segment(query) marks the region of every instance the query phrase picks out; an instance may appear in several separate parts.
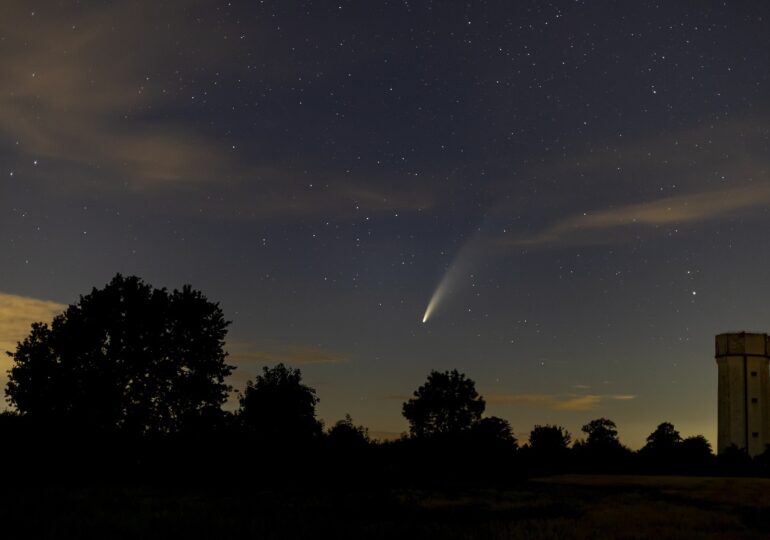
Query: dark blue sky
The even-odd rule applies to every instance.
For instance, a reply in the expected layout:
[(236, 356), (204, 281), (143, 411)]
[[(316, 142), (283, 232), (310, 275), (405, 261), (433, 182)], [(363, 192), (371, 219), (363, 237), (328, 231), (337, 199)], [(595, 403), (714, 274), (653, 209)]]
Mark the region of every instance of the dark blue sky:
[[(139, 275), (155, 286), (191, 284), (221, 303), (232, 324), (229, 346), (239, 388), (263, 365), (283, 361), (299, 367), (321, 398), (319, 413), (329, 424), (348, 412), (375, 433), (404, 431), (400, 405), (433, 369), (459, 369), (476, 381), (491, 413), (507, 418), (523, 438), (535, 423), (560, 423), (575, 432), (590, 419), (606, 415), (617, 422), (623, 442), (638, 447), (659, 422), (670, 421), (685, 435), (703, 433), (713, 441), (716, 429), (716, 375), (712, 336), (725, 330), (770, 330), (770, 237), (770, 7), (760, 2), (468, 2), (40, 1), (5, 0), (0, 10), (0, 342), (7, 348), (26, 333), (30, 320), (45, 317), (118, 272)], [(427, 324), (420, 321), (439, 284), (444, 283)]]

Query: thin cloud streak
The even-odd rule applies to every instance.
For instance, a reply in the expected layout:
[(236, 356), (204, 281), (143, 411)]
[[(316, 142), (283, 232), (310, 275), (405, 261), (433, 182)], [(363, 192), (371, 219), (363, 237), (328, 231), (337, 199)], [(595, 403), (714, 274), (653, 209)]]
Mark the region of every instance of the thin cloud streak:
[(542, 408), (557, 411), (588, 411), (596, 409), (602, 402), (611, 401), (626, 401), (635, 399), (636, 395), (597, 395), (593, 394), (583, 395), (527, 394), (490, 394), (485, 398), (488, 403), (493, 404), (520, 405)]
[(539, 233), (532, 236), (509, 241), (508, 245), (527, 247), (532, 247), (573, 243), (591, 243), (590, 233), (600, 233), (630, 226), (657, 227), (709, 221), (743, 214), (767, 207), (770, 202), (770, 183), (760, 183), (725, 189), (680, 195), (637, 204), (630, 204), (596, 212), (588, 212), (559, 221)]
[(341, 364), (350, 361), (347, 357), (340, 353), (319, 347), (311, 346), (287, 344), (259, 344), (240, 342), (228, 343), (229, 356), (228, 360), (239, 368), (255, 367), (282, 363), (291, 366)]

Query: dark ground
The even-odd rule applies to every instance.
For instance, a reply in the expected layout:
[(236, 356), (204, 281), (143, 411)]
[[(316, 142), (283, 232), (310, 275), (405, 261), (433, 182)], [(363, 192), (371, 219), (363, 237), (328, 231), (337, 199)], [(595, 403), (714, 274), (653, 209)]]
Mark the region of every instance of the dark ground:
[(232, 488), (182, 489), (135, 487), (1, 487), (0, 538), (231, 538), (329, 538), (344, 539), (426, 538), (455, 539), (558, 538), (766, 538), (770, 533), (770, 480), (747, 478), (655, 477), (571, 475), (528, 481), (506, 489), (484, 490), (336, 490), (328, 488), (262, 491), (235, 483)]

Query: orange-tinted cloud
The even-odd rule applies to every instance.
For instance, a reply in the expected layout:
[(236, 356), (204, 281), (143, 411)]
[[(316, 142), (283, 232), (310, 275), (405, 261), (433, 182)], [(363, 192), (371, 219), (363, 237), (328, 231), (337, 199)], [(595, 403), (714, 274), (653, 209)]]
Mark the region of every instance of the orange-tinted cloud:
[(491, 394), (485, 397), (487, 403), (494, 404), (507, 404), (531, 406), (536, 407), (559, 411), (587, 411), (594, 410), (597, 406), (604, 401), (621, 400), (629, 400), (637, 398), (633, 395), (564, 395), (542, 394)]
[(692, 193), (662, 198), (642, 203), (628, 204), (593, 212), (587, 212), (558, 221), (535, 235), (514, 240), (509, 244), (519, 246), (540, 246), (567, 243), (591, 242), (597, 238), (590, 233), (602, 233), (629, 226), (639, 226), (656, 227), (706, 221), (744, 214), (766, 208), (770, 203), (770, 183), (756, 183), (723, 189)]
[(66, 306), (54, 302), (10, 294), (0, 293), (0, 383), (4, 387), (7, 379), (6, 374), (13, 362), (5, 353), (15, 351), (17, 342), (22, 340), (29, 334), (31, 323), (36, 322), (50, 322), (55, 315), (63, 311)]
[[(659, 230), (668, 232), (680, 225), (711, 222), (728, 218), (758, 216), (770, 202), (770, 161), (766, 149), (768, 113), (761, 111), (750, 117), (708, 123), (633, 139), (617, 136), (601, 141), (593, 140), (586, 144), (582, 152), (577, 148), (532, 167), (528, 172), (532, 188), (510, 197), (510, 183), (504, 180), (497, 185), (498, 197), (503, 201), (495, 211), (505, 219), (515, 217), (503, 235), (495, 238), (490, 248), (494, 252), (501, 246), (532, 248), (623, 243), (632, 235)], [(546, 223), (538, 229), (516, 230), (516, 224), (522, 216), (532, 216), (521, 223)]]
[(229, 356), (228, 361), (236, 366), (246, 368), (282, 363), (291, 366), (330, 364), (338, 364), (347, 362), (348, 358), (344, 355), (335, 351), (313, 346), (282, 344), (259, 344), (240, 342), (228, 343)]

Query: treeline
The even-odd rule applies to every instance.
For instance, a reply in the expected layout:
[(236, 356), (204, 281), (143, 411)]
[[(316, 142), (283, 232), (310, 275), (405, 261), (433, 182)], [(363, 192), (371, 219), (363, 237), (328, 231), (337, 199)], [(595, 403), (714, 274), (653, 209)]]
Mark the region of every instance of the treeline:
[(5, 397), (14, 410), (0, 414), (0, 452), (7, 481), (63, 481), (214, 483), (245, 489), (322, 481), (326, 485), (500, 485), (535, 475), (570, 472), (624, 472), (694, 474), (764, 474), (770, 459), (750, 460), (744, 452), (733, 448), (716, 459), (707, 440), (700, 435), (683, 439), (669, 422), (660, 424), (637, 453), (621, 445), (615, 423), (605, 418), (594, 419), (582, 427), (584, 437), (575, 441), (563, 427), (550, 425), (535, 426), (526, 443), (517, 440), (507, 420), (484, 414), (486, 404), (471, 379), (456, 371), (433, 372), (403, 405), (402, 412), (409, 424), (409, 433), (394, 441), (371, 441), (367, 430), (348, 416), (327, 427), (316, 417), (317, 393), (302, 382), (300, 370), (281, 365), (264, 368), (240, 394), (238, 410), (230, 412), (222, 408), (231, 390), (224, 381), (234, 368), (226, 363), (225, 339), (228, 324), (219, 306), (188, 286), (178, 290), (155, 289), (138, 278), (118, 275), (102, 289), (94, 289), (47, 324), (37, 322), (13, 353)]

